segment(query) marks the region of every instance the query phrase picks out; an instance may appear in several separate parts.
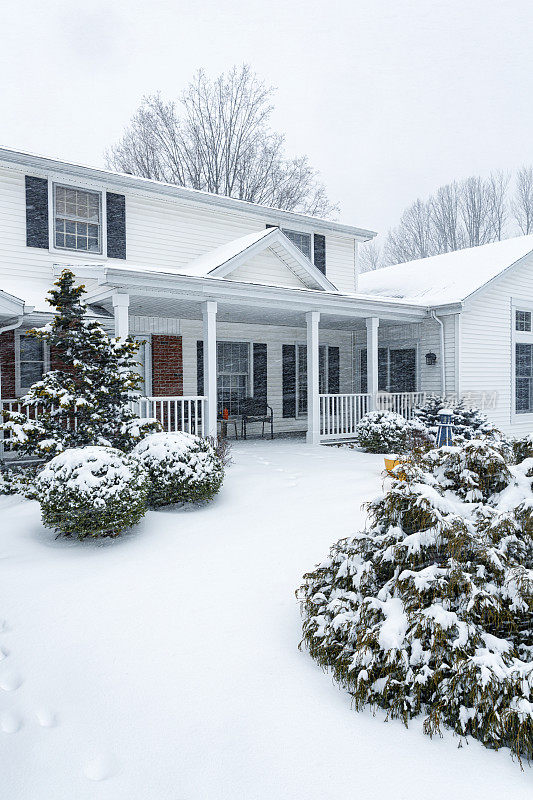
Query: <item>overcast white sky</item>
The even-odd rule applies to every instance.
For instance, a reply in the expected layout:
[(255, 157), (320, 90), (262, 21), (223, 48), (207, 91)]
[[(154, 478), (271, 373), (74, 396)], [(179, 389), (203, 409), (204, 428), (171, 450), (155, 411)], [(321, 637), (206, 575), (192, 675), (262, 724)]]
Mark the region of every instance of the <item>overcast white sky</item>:
[(307, 153), (324, 180), (331, 198), (341, 202), (341, 220), (382, 232), (396, 222), (405, 205), (452, 179), (533, 162), (533, 3), (529, 0), (310, 0), (206, 0), (202, 2), (118, 0), (3, 0), (0, 18), (0, 144), (102, 167), (104, 147), (118, 138), (144, 94), (160, 89), (167, 98), (176, 94), (200, 65), (214, 75), (236, 63), (249, 62), (266, 81), (278, 87), (274, 127), (286, 133), (289, 154)]

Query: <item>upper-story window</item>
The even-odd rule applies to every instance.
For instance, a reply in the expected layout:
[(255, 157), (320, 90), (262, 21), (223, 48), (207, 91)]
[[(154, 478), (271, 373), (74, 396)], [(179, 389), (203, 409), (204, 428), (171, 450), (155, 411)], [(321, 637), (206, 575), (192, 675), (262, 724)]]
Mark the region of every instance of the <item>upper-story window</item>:
[(309, 260), (312, 260), (312, 243), (311, 234), (283, 229), (283, 233), (294, 243)]
[(101, 239), (101, 200), (100, 193), (62, 186), (54, 185), (54, 243), (57, 248), (98, 253), (102, 252)]
[(515, 322), (516, 330), (523, 332), (531, 332), (531, 312), (527, 311), (523, 311), (517, 310), (516, 313)]

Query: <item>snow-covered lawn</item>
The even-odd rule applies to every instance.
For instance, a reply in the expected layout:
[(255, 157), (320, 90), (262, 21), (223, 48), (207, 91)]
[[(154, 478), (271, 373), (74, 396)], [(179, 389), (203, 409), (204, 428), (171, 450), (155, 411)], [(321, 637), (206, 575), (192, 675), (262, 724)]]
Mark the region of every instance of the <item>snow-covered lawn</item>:
[(12, 800), (82, 800), (87, 797), (108, 800), (363, 800), (450, 800), (530, 799), (533, 795), (533, 770), (522, 772), (506, 752), (487, 752), (475, 740), (460, 748), (452, 734), (433, 741), (421, 734), (421, 724), (384, 723), (382, 714), (352, 712), (349, 698), (298, 647), (301, 620), (294, 594), (303, 573), (326, 555), (332, 541), (352, 533), (364, 520), (360, 505), (379, 489), (382, 458), (334, 448), (310, 447), (297, 441), (245, 442), (233, 447), (234, 461), (218, 499), (204, 509), (152, 511), (134, 531), (118, 540), (96, 543), (58, 540), (40, 524), (38, 505), (13, 497), (0, 499), (0, 647), (6, 656), (0, 663), (0, 797)]

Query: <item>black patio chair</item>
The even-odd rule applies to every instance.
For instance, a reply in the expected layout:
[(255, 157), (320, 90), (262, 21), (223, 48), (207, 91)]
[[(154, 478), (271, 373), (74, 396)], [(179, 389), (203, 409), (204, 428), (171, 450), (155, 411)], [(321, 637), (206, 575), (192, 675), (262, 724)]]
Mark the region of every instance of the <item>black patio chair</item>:
[(266, 400), (258, 398), (250, 397), (241, 401), (240, 408), (242, 416), (242, 438), (247, 439), (247, 425), (251, 423), (262, 423), (262, 437), (264, 437), (265, 429), (265, 424), (270, 425), (270, 438), (274, 439), (273, 413), (273, 409), (267, 404)]

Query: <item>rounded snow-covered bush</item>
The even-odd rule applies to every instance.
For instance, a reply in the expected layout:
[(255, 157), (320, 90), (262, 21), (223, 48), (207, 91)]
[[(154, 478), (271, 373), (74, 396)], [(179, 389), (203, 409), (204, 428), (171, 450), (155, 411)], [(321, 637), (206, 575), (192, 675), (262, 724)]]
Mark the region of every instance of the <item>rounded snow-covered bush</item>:
[(457, 400), (430, 395), (423, 404), (414, 409), (415, 418), (425, 427), (432, 436), (436, 436), (440, 422), (439, 413), (444, 409), (450, 409), (454, 444), (458, 444), (466, 440), (484, 438), (499, 439), (501, 434), (488, 420), (486, 415), (478, 408), (468, 405), (464, 399)]
[(149, 501), (154, 507), (183, 502), (197, 502), (210, 500), (219, 490), (224, 477), (224, 465), (210, 441), (191, 434), (178, 432), (176, 433), (157, 433), (146, 436), (133, 450), (132, 455), (136, 457), (149, 474), (151, 482), (149, 494)]
[(44, 524), (65, 535), (75, 534), (80, 538), (106, 536), (115, 536), (138, 522), (145, 513), (149, 486), (148, 475), (138, 460), (114, 448), (99, 446), (67, 449), (52, 459), (37, 476), (37, 490)]
[(357, 444), (362, 447), (365, 451), (375, 453), (402, 453), (415, 448), (426, 448), (431, 446), (433, 442), (425, 427), (416, 420), (409, 421), (400, 415), (390, 411), (376, 411), (367, 413), (361, 420), (357, 428)]
[(141, 418), (135, 417), (123, 423), (120, 429), (120, 437), (117, 445), (122, 450), (129, 452), (141, 441), (150, 434), (163, 432), (163, 426), (160, 421), (154, 418)]
[[(533, 757), (533, 634), (530, 626), (533, 610), (533, 527), (524, 524), (524, 515), (533, 505), (532, 479), (528, 477), (531, 461), (508, 466), (474, 441), (461, 448), (448, 448), (447, 467), (435, 451), (419, 464), (401, 463), (402, 479), (391, 479), (382, 495), (368, 505), (369, 523), (367, 529), (333, 545), (327, 558), (305, 577), (298, 594), (302, 605), (304, 641), (314, 659), (334, 676), (351, 695), (356, 709), (377, 705), (406, 723), (417, 714), (425, 714), (424, 731), (431, 735), (447, 724), (460, 736), (475, 736), (488, 748), (509, 747), (520, 759)], [(467, 474), (467, 485), (449, 478), (452, 469)]]
[(403, 451), (405, 445), (407, 430), (406, 431), (407, 422), (402, 416), (390, 411), (377, 411), (367, 413), (361, 420), (357, 428), (357, 443), (368, 452), (376, 453), (399, 452)]

